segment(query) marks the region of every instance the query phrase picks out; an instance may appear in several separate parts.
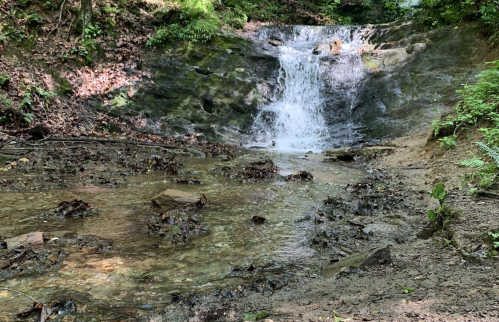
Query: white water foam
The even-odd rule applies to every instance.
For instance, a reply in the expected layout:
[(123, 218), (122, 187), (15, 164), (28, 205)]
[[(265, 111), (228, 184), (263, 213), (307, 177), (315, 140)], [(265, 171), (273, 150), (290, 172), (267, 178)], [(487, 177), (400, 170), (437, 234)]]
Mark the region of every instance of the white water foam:
[[(280, 69), (278, 79), (278, 85), (271, 103), (261, 107), (252, 127), (249, 145), (274, 146), (274, 149), (281, 151), (320, 151), (329, 146), (335, 139), (331, 134), (352, 140), (355, 135), (355, 131), (351, 116), (349, 121), (332, 129), (326, 122), (325, 115), (326, 102), (324, 93), (326, 90), (341, 91), (341, 95), (351, 98), (350, 109), (354, 107), (358, 87), (363, 78), (363, 67), (360, 55), (357, 51), (363, 44), (361, 33), (350, 27), (319, 27), (297, 26), (290, 29), (266, 28), (261, 31), (259, 36), (261, 40), (272, 38), (283, 40), (283, 45), (279, 47)], [(343, 43), (340, 54), (329, 60), (324, 58), (330, 53), (324, 52), (313, 54), (314, 48), (319, 44), (326, 44), (340, 38)]]

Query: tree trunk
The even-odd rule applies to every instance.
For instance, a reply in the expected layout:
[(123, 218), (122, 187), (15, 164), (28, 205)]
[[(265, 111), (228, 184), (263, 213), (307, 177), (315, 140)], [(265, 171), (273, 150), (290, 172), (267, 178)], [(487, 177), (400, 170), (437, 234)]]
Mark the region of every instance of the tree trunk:
[(90, 25), (92, 18), (92, 0), (81, 0), (80, 17), (82, 24), (82, 37), (84, 37), (86, 28)]

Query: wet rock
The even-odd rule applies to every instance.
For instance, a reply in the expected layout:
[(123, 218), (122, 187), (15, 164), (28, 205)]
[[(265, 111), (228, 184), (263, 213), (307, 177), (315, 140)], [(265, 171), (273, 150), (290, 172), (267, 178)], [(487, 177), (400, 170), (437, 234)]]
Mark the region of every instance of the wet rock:
[(383, 247), (385, 248), (380, 248), (365, 252), (357, 254), (353, 254), (329, 266), (324, 269), (324, 276), (327, 278), (334, 276), (340, 273), (345, 270), (352, 270), (363, 269), (367, 267), (378, 265), (386, 265), (391, 263), (390, 246)]
[(114, 249), (113, 244), (113, 240), (109, 239), (103, 239), (98, 236), (88, 235), (81, 236), (77, 236), (69, 240), (69, 244), (76, 245), (76, 249), (80, 251), (84, 254), (106, 254), (110, 252), (110, 251)]
[(311, 181), (313, 180), (313, 176), (310, 172), (304, 171), (300, 171), (287, 176), (287, 180), (292, 181), (292, 180), (307, 181)]
[(326, 43), (324, 44), (318, 44), (314, 49), (312, 52), (314, 55), (318, 55), (324, 52), (329, 52), (329, 51), (331, 48), (330, 44)]
[(393, 153), (395, 151), (395, 147), (387, 146), (367, 146), (360, 149), (357, 153), (358, 155), (369, 158), (373, 158), (378, 156), (381, 155), (385, 155)]
[(9, 238), (4, 241), (9, 249), (14, 248), (21, 246), (35, 245), (39, 245), (43, 244), (43, 233), (41, 232), (32, 232), (30, 233), (25, 234), (15, 237)]
[(175, 244), (188, 242), (189, 236), (200, 234), (206, 231), (206, 227), (193, 217), (179, 210), (164, 212), (150, 218), (148, 222), (148, 227), (150, 234), (158, 235), (162, 237), (168, 238)]
[(273, 46), (278, 47), (278, 46), (282, 46), (284, 44), (280, 41), (276, 40), (268, 40), (268, 43)]
[(242, 167), (236, 167), (234, 168), (226, 166), (224, 167), (215, 169), (214, 171), (223, 175), (233, 178), (241, 180), (242, 182), (251, 181), (258, 181), (271, 180), (275, 178), (280, 170), (275, 165), (273, 161), (269, 159), (265, 159), (267, 160), (262, 160), (248, 163)]
[(204, 158), (206, 157), (206, 154), (204, 152), (191, 148), (185, 148), (184, 151), (192, 154), (199, 157)]
[(196, 177), (191, 177), (187, 178), (176, 178), (172, 181), (178, 184), (186, 184), (193, 185), (202, 184), (201, 180)]
[(46, 270), (51, 269), (56, 269), (60, 266), (62, 262), (67, 256), (66, 252), (56, 249), (35, 249), (32, 245), (28, 246), (20, 245), (18, 247), (12, 248), (4, 255), (0, 256), (0, 280), (10, 277), (26, 274), (37, 273), (41, 273)]
[(203, 205), (207, 203), (207, 199), (204, 194), (200, 194), (200, 195), (172, 189), (169, 189), (164, 191), (152, 198), (152, 202), (154, 206), (158, 207), (165, 211), (176, 209), (185, 209), (202, 207)]
[(253, 222), (258, 225), (259, 224), (261, 224), (265, 223), (266, 219), (266, 218), (258, 216), (253, 216), (252, 219)]
[(140, 172), (147, 172), (148, 170), (161, 171), (166, 174), (177, 175), (179, 170), (183, 165), (175, 160), (175, 156), (168, 158), (164, 158), (160, 156), (154, 155), (142, 160), (141, 164), (146, 166), (140, 166), (142, 167), (136, 166), (135, 172), (138, 168), (143, 170)]
[(324, 153), (328, 156), (335, 160), (342, 161), (353, 161), (356, 154), (355, 153), (352, 148), (348, 147), (342, 147), (344, 148), (339, 148), (330, 150), (326, 150)]
[(81, 200), (74, 199), (74, 200), (69, 202), (65, 201), (60, 202), (56, 207), (48, 212), (41, 215), (40, 217), (43, 219), (53, 218), (56, 217), (61, 219), (70, 217), (74, 218), (90, 216), (94, 216), (96, 209), (91, 207), (89, 204)]

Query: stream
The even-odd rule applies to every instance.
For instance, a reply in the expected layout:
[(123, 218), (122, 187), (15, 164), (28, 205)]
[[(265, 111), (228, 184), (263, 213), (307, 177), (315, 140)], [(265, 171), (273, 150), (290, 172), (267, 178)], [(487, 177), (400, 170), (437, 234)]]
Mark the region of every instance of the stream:
[[(342, 194), (345, 185), (359, 182), (366, 178), (366, 171), (347, 164), (328, 162), (319, 152), (328, 147), (354, 143), (358, 139), (356, 128), (351, 119), (351, 110), (355, 104), (356, 90), (363, 82), (362, 64), (358, 50), (362, 44), (362, 32), (354, 28), (322, 28), (300, 27), (287, 34), (277, 29), (262, 29), (259, 38), (279, 38), (284, 44), (279, 49), (280, 69), (277, 89), (270, 105), (262, 106), (246, 139), (246, 146), (239, 151), (237, 158), (227, 162), (216, 158), (178, 157), (184, 167), (178, 176), (154, 172), (127, 176), (123, 183), (112, 188), (91, 184), (75, 175), (63, 183), (67, 188), (56, 187), (0, 194), (0, 235), (5, 238), (39, 230), (50, 235), (52, 244), (65, 240), (70, 244), (62, 247), (68, 254), (58, 270), (38, 274), (11, 276), (2, 283), (4, 287), (28, 294), (44, 303), (55, 298), (73, 296), (86, 306), (86, 315), (99, 320), (114, 318), (120, 315), (154, 310), (169, 302), (175, 294), (206, 293), (221, 289), (236, 289), (255, 280), (258, 274), (247, 273), (256, 268), (268, 275), (304, 274), (316, 276), (328, 262), (313, 247), (310, 241), (315, 229), (311, 220), (300, 220), (314, 215), (324, 199)], [(174, 189), (206, 195), (210, 203), (198, 211), (197, 219), (207, 227), (207, 232), (191, 238), (184, 244), (175, 245), (163, 238), (148, 233), (147, 221), (153, 213), (150, 199), (165, 189)], [(213, 172), (215, 168), (244, 164), (270, 158), (280, 170), (278, 179), (261, 182), (243, 182)], [(61, 201), (80, 199), (98, 209), (95, 216), (83, 218), (43, 219), (39, 215), (53, 208)], [(8, 320), (27, 306), (27, 298), (0, 289), (0, 320)], [(334, 125), (326, 119), (325, 112), (339, 107), (326, 105), (326, 92), (343, 92), (342, 107), (350, 117)], [(101, 252), (93, 253), (77, 248), (78, 241), (88, 237), (109, 243)], [(96, 162), (84, 170), (98, 173), (111, 172), (114, 179), (127, 169), (114, 168), (106, 163)], [(334, 56), (327, 50), (313, 53), (318, 43), (330, 43), (339, 40), (344, 44)], [(313, 182), (287, 181), (284, 177), (299, 171), (309, 171), (314, 177)], [(193, 175), (201, 181), (201, 185), (181, 185), (175, 182), (176, 177)], [(41, 182), (45, 174), (21, 173), (15, 178), (29, 182), (35, 175)], [(266, 223), (258, 226), (252, 222), (252, 216), (265, 217)], [(27, 159), (37, 159), (36, 152), (32, 152)], [(0, 180), (10, 178), (8, 173), (2, 173)], [(112, 152), (98, 148), (104, 155)]]

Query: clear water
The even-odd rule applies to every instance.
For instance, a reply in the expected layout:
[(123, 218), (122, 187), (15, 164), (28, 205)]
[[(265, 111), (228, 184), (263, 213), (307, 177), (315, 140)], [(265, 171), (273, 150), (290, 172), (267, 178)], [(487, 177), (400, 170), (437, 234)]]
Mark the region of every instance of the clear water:
[[(322, 27), (297, 26), (293, 27), (272, 27), (261, 29), (259, 39), (279, 39), (284, 43), (279, 49), (280, 68), (277, 87), (271, 104), (261, 106), (247, 141), (249, 145), (273, 146), (274, 151), (312, 151), (317, 152), (333, 145), (349, 144), (359, 137), (351, 118), (351, 111), (357, 103), (357, 92), (364, 79), (364, 68), (359, 50), (365, 43), (363, 30), (355, 27)], [(337, 123), (326, 120), (330, 112), (336, 108), (327, 99), (327, 94), (334, 91), (344, 102), (349, 110), (347, 119)], [(312, 53), (318, 44), (328, 44), (337, 39), (341, 39), (343, 44), (340, 53), (331, 55), (328, 50), (323, 50), (317, 55)]]
[[(171, 182), (176, 177), (157, 174), (135, 176), (128, 179), (127, 185), (116, 189), (105, 189), (94, 186), (75, 185), (70, 189), (28, 193), (0, 193), (0, 236), (11, 237), (38, 230), (56, 235), (68, 231), (78, 235), (91, 235), (113, 240), (114, 251), (106, 254), (85, 254), (77, 250), (72, 251), (60, 270), (33, 277), (18, 277), (1, 282), (1, 286), (23, 292), (45, 303), (61, 296), (75, 296), (89, 305), (86, 314), (103, 321), (122, 312), (138, 312), (144, 307), (160, 308), (170, 301), (172, 293), (200, 293), (242, 285), (244, 280), (227, 276), (232, 268), (264, 265), (268, 263), (285, 267), (307, 267), (315, 254), (305, 239), (310, 232), (295, 220), (313, 212), (327, 196), (342, 193), (339, 185), (359, 181), (364, 178), (364, 172), (350, 167), (322, 161), (322, 156), (258, 151), (251, 151), (230, 162), (219, 162), (215, 159), (200, 159), (188, 158), (183, 161), (185, 171), (195, 171), (203, 185), (182, 185)], [(183, 246), (172, 246), (159, 237), (148, 235), (146, 221), (151, 213), (150, 198), (165, 189), (177, 189), (197, 193), (204, 192), (210, 201), (209, 205), (201, 209), (198, 218), (208, 226), (208, 232), (193, 239)], [(245, 184), (215, 174), (212, 170), (216, 167), (229, 165), (233, 162), (244, 163), (263, 158), (272, 158), (281, 170), (281, 176), (300, 170), (313, 172), (315, 180), (311, 183), (278, 181), (261, 183)], [(37, 216), (54, 207), (59, 201), (81, 199), (100, 209), (98, 215), (81, 219), (54, 219), (43, 221)], [(31, 304), (29, 299), (0, 289), (0, 321), (13, 321), (13, 315)], [(263, 216), (269, 221), (263, 225), (254, 225), (251, 220), (253, 215)], [(150, 248), (157, 243), (159, 248)]]

